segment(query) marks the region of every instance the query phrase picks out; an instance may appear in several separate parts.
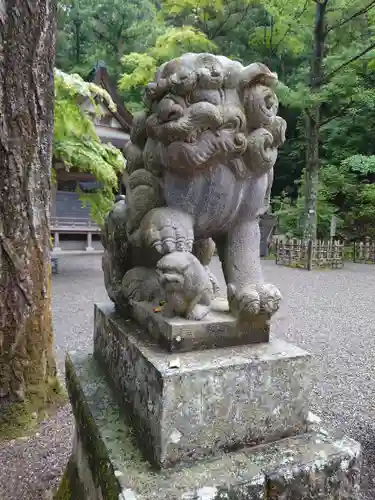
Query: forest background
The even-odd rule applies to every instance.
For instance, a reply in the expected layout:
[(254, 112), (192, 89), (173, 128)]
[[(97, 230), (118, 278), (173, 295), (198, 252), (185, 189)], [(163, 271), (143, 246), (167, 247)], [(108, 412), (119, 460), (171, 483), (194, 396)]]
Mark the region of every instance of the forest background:
[[(348, 239), (375, 235), (375, 0), (164, 0), (59, 0), (56, 67), (63, 71), (55, 84), (55, 139), (54, 156), (82, 169), (91, 170), (110, 189), (103, 195), (108, 202), (108, 193), (115, 181), (114, 173), (123, 167), (115, 150), (100, 145), (86, 117), (77, 110), (75, 98), (82, 94), (109, 100), (94, 87), (84, 85), (83, 80), (67, 74), (78, 74), (85, 80), (95, 65), (104, 63), (116, 83), (126, 106), (133, 112), (142, 109), (142, 88), (152, 78), (156, 68), (162, 63), (185, 52), (208, 51), (222, 54), (246, 64), (256, 61), (264, 62), (279, 75), (280, 114), (288, 121), (287, 142), (280, 150), (276, 166), (272, 200), (273, 212), (279, 216), (279, 232), (307, 238), (329, 237), (331, 218), (335, 215), (339, 235)], [(77, 155), (79, 144), (84, 154)]]

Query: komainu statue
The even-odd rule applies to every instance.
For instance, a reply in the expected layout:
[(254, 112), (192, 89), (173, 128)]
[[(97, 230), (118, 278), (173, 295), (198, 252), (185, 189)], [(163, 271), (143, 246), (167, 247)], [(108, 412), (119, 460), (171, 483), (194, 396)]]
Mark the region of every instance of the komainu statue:
[(216, 246), (223, 267), (231, 313), (245, 320), (261, 313), (271, 316), (278, 308), (282, 296), (275, 286), (264, 282), (260, 264), (260, 243), (259, 216), (268, 210), (277, 149), (285, 140), (286, 122), (278, 115), (278, 101), (274, 91), (278, 76), (261, 63), (253, 63), (246, 67), (223, 56), (188, 53), (161, 66), (144, 94), (148, 110), (137, 114), (134, 118), (130, 141), (125, 150), (127, 165), (124, 177), (127, 199), (118, 201), (107, 216), (103, 233), (104, 254), (103, 261), (106, 288), (111, 299), (121, 307), (135, 301), (165, 302), (163, 314), (201, 321), (207, 314), (211, 301), (218, 292), (218, 283), (208, 268)]

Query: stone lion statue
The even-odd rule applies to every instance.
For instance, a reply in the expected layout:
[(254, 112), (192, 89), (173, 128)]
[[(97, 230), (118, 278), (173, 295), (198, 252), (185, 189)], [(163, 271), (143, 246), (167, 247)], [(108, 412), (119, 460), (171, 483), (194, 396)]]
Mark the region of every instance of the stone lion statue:
[(231, 312), (238, 317), (251, 319), (260, 313), (272, 315), (278, 308), (282, 296), (275, 286), (264, 282), (260, 264), (260, 241), (259, 218), (269, 207), (274, 165), (277, 157), (277, 149), (285, 140), (286, 122), (278, 115), (278, 102), (274, 89), (278, 77), (260, 62), (245, 66), (220, 55), (188, 53), (161, 66), (144, 93), (148, 111), (138, 113), (134, 118), (130, 141), (125, 148), (127, 166), (123, 177), (126, 188), (126, 200), (120, 199), (107, 216), (103, 233), (104, 254), (103, 261), (106, 288), (111, 299), (122, 308), (133, 301), (167, 302), (168, 316), (178, 315), (194, 320), (201, 320), (207, 315), (211, 301), (218, 292), (217, 282), (208, 267), (216, 246), (227, 285), (228, 301)]

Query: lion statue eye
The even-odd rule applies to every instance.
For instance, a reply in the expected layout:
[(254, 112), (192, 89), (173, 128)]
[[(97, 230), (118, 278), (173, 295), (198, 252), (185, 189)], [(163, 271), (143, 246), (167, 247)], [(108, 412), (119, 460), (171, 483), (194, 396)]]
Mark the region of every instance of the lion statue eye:
[(177, 110), (175, 109), (170, 111), (167, 116), (167, 121), (169, 121), (178, 120), (183, 114), (182, 110)]
[(267, 109), (271, 109), (275, 103), (273, 96), (269, 95), (265, 97), (265, 102)]

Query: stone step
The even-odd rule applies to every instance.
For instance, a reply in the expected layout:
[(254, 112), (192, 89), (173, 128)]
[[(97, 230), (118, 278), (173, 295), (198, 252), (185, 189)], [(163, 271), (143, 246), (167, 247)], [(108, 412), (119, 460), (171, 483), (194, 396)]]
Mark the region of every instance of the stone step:
[(128, 424), (97, 363), (91, 354), (80, 357), (67, 357), (66, 368), (67, 385), (76, 423), (76, 429), (73, 453), (55, 500), (148, 500), (326, 500), (348, 499), (353, 500), (358, 499), (361, 460), (360, 445), (351, 439), (331, 435), (322, 429), (318, 429), (273, 443), (224, 454), (219, 458), (202, 460), (188, 467), (156, 470), (143, 457), (134, 440), (134, 431)]
[(122, 404), (129, 406), (134, 416), (140, 444), (148, 458), (160, 467), (171, 467), (180, 462), (189, 462), (227, 450), (273, 441), (305, 431), (310, 389), (309, 363), (310, 355), (301, 349), (282, 340), (274, 339), (269, 343), (175, 354), (167, 353), (130, 320), (125, 320), (115, 312), (111, 304), (95, 306), (95, 322), (94, 355), (101, 363)]

